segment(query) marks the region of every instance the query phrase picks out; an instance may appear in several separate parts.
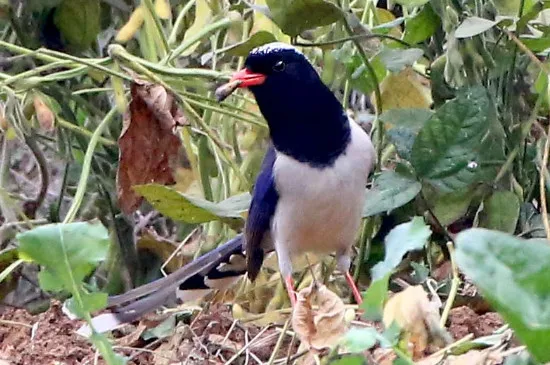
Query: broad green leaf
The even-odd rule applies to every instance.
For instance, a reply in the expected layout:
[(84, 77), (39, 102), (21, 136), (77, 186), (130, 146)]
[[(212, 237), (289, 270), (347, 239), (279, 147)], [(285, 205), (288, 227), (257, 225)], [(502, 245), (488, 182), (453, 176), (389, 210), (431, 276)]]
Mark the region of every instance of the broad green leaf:
[(426, 4), (419, 13), (414, 16), (413, 18), (406, 20), (405, 32), (403, 38), (404, 41), (412, 45), (417, 44), (426, 40), (432, 36), (441, 24), (441, 20), (433, 10), (430, 4)]
[(528, 37), (526, 36), (520, 38), (520, 39), (531, 51), (536, 52), (542, 52), (550, 48), (550, 36), (546, 35), (539, 38)]
[(550, 297), (550, 244), (544, 240), (524, 240), (505, 233), (478, 228), (462, 231), (457, 237), (456, 258), (459, 267), (473, 282), (480, 290), (484, 296), (503, 317), (514, 331), (516, 336), (523, 342), (534, 357), (541, 362), (550, 362), (550, 312), (548, 308)]
[(391, 273), (389, 273), (382, 277), (376, 280), (373, 280), (363, 297), (363, 302), (360, 307), (364, 310), (363, 316), (368, 320), (378, 321), (382, 319), (383, 311), (384, 304), (387, 298), (388, 292), (388, 284)]
[(351, 328), (346, 334), (344, 339), (346, 346), (350, 352), (362, 352), (370, 349), (375, 346), (378, 341), (377, 337), (380, 336), (374, 327), (368, 327), (366, 328)]
[(410, 251), (419, 250), (424, 248), (431, 234), (430, 228), (424, 222), (423, 218), (419, 217), (415, 217), (409, 222), (400, 224), (393, 228), (385, 238), (385, 256), (384, 261), (380, 262), (373, 267), (371, 271), (373, 280), (377, 280), (391, 273), (401, 262), (404, 255)]
[(495, 191), (489, 198), (484, 201), (483, 206), (483, 210), (480, 215), (480, 227), (496, 230), (509, 233), (514, 233), (518, 221), (520, 210), (520, 203), (518, 197), (513, 192), (507, 191)]
[(421, 58), (424, 52), (420, 48), (398, 49), (385, 48), (379, 52), (378, 56), (387, 69), (392, 72), (397, 72), (402, 70), (408, 66), (412, 66), (417, 60)]
[(85, 311), (82, 310), (79, 305), (74, 296), (67, 301), (67, 306), (70, 311), (80, 318), (84, 317), (86, 313), (94, 312), (103, 309), (107, 304), (108, 294), (100, 292), (95, 292), (89, 293), (83, 292), (80, 294), (83, 302), (86, 303)]
[(492, 142), (491, 138), (486, 138), (493, 122), (494, 111), (492, 103), (485, 89), (481, 87), (473, 87), (460, 92), (457, 97), (441, 106), (419, 132), (412, 148), (411, 162), (418, 175), (439, 189), (445, 191), (451, 191), (463, 188), (475, 182), (480, 181), (485, 170), (483, 164), (485, 155), (492, 152), (485, 143)]
[(473, 37), (474, 36), (482, 33), (488, 30), (497, 24), (497, 22), (490, 20), (473, 16), (467, 18), (459, 25), (455, 31), (455, 37), (460, 39), (461, 38)]
[(365, 202), (363, 210), (363, 217), (369, 217), (384, 212), (388, 212), (405, 204), (414, 199), (421, 189), (421, 184), (417, 181), (411, 178), (392, 171), (384, 171), (376, 178), (371, 189), (367, 190), (365, 197)]
[[(360, 56), (355, 54), (345, 63), (348, 71), (349, 80), (352, 87), (366, 94), (371, 93), (376, 88), (376, 83), (371, 76), (363, 62)], [(387, 70), (379, 57), (375, 57), (370, 60), (378, 82), (384, 79), (385, 75), (387, 74)]]
[(246, 40), (238, 43), (234, 45), (227, 49), (227, 53), (233, 56), (241, 56), (246, 57), (253, 48), (260, 46), (264, 44), (276, 41), (275, 36), (271, 33), (267, 31), (262, 30), (257, 32), (252, 35)]
[(243, 219), (241, 215), (244, 206), (243, 201), (245, 197), (227, 202), (221, 202), (217, 204), (200, 198), (191, 196), (177, 191), (163, 185), (155, 184), (133, 186), (136, 192), (145, 197), (150, 204), (161, 213), (173, 219), (195, 224), (213, 221), (221, 221), (237, 227), (243, 223)]
[(100, 29), (101, 13), (99, 0), (65, 0), (55, 9), (54, 22), (62, 34), (64, 39), (71, 45), (77, 48), (82, 49), (89, 47), (95, 41)]
[(301, 34), (303, 31), (331, 24), (342, 18), (342, 13), (339, 8), (329, 1), (321, 0), (265, 0), (268, 6), (274, 21), (284, 33), (292, 37)]
[(98, 309), (106, 304), (106, 296), (101, 294), (96, 295), (88, 294), (92, 300), (84, 300), (80, 301), (75, 296), (84, 295), (81, 285), (84, 280), (100, 262), (104, 261), (107, 257), (109, 245), (109, 237), (108, 232), (100, 222), (94, 221), (90, 223), (84, 222), (65, 224), (52, 224), (41, 226), (17, 235), (17, 239), (20, 243), (19, 250), (20, 257), (26, 260), (30, 260), (44, 266), (39, 275), (39, 281), (42, 289), (52, 291), (67, 291), (73, 294), (73, 299), (78, 302), (72, 308), (75, 314), (80, 314)]
[(41, 226), (17, 235), (17, 239), (20, 243), (19, 252), (20, 257), (38, 263), (44, 267), (41, 273), (48, 276), (48, 289), (54, 291), (68, 290), (72, 292), (75, 283), (79, 284), (94, 268), (98, 264), (106, 259), (109, 245), (109, 239), (108, 232), (100, 222), (95, 221), (90, 223), (82, 222), (67, 224), (52, 224)]
[(472, 200), (474, 194), (471, 189), (462, 190), (448, 193), (437, 196), (435, 199), (433, 207), (433, 213), (440, 223), (444, 226), (449, 225), (465, 215)]
[(433, 114), (432, 110), (417, 108), (403, 108), (401, 109), (391, 109), (381, 114), (379, 118), (385, 124), (386, 134), (390, 142), (394, 144), (400, 156), (407, 160), (411, 160), (411, 153), (415, 138), (419, 131)]

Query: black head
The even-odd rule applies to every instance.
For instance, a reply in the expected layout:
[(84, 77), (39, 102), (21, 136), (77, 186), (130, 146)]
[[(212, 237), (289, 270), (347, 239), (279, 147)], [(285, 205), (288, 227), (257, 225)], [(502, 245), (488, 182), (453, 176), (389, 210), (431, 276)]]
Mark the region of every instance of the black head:
[(275, 42), (253, 49), (245, 61), (245, 68), (234, 75), (233, 79), (242, 81), (239, 87), (248, 87), (255, 97), (262, 114), (269, 124), (271, 136), (276, 149), (310, 165), (323, 167), (331, 164), (345, 149), (349, 140), (349, 124), (341, 104), (322, 81), (314, 68), (304, 55), (295, 48), (287, 44)]

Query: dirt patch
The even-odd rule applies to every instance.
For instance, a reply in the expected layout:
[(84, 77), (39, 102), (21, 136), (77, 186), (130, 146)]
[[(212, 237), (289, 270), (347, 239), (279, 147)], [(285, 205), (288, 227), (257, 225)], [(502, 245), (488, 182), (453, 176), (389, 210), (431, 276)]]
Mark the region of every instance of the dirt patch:
[[(118, 347), (116, 351), (129, 358), (128, 365), (168, 365), (184, 361), (188, 364), (223, 363), (236, 355), (244, 345), (248, 348), (238, 355), (235, 363), (241, 363), (248, 359), (257, 359), (265, 363), (270, 358), (280, 334), (275, 327), (262, 328), (249, 324), (243, 324), (233, 320), (229, 306), (216, 304), (195, 316), (190, 323), (180, 322), (171, 335), (163, 340), (153, 339), (146, 341), (141, 338), (145, 328), (150, 326), (143, 322), (127, 326), (121, 331), (115, 331), (114, 345)], [(60, 364), (67, 365), (94, 364), (96, 353), (89, 341), (73, 333), (81, 326), (82, 321), (69, 319), (62, 311), (60, 303), (53, 303), (49, 310), (41, 314), (33, 316), (22, 309), (9, 308), (0, 314), (0, 360), (12, 365)], [(286, 336), (276, 358), (287, 357), (291, 343), (291, 336)], [(291, 355), (296, 352), (299, 341), (295, 341), (290, 350)], [(105, 364), (101, 359), (98, 364)]]
[[(14, 365), (59, 364), (68, 365), (93, 364), (96, 353), (92, 346), (86, 339), (79, 336), (74, 333), (81, 325), (81, 321), (69, 319), (62, 311), (60, 303), (53, 303), (48, 311), (35, 316), (30, 315), (24, 309), (6, 309), (0, 317), (0, 359)], [(146, 361), (150, 354), (141, 354), (127, 364), (140, 365), (153, 364)], [(98, 364), (105, 364), (99, 360)]]
[(452, 309), (449, 315), (449, 331), (453, 337), (457, 340), (471, 333), (475, 338), (485, 336), (492, 334), (497, 329), (504, 325), (504, 321), (498, 313), (494, 312), (489, 312), (482, 315), (479, 315), (470, 308), (466, 306), (463, 306)]

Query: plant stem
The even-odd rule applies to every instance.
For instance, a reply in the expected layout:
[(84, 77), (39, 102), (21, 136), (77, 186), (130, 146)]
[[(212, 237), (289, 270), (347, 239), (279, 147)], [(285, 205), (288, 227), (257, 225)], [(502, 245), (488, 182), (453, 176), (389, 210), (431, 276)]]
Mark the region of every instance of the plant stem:
[(97, 127), (92, 136), (88, 145), (84, 159), (80, 178), (75, 195), (63, 223), (69, 223), (73, 221), (79, 209), (85, 194), (86, 188), (91, 167), (91, 163), (95, 149), (101, 135), (112, 119), (117, 113), (117, 109), (115, 106), (106, 114), (104, 118)]
[(453, 242), (449, 241), (447, 245), (450, 256), (451, 265), (452, 271), (452, 275), (451, 288), (441, 317), (440, 324), (441, 327), (444, 328), (450, 312), (454, 303), (455, 298), (459, 288), (460, 280), (458, 269), (455, 258), (455, 248)]
[(171, 52), (162, 60), (161, 64), (165, 65), (169, 63), (178, 57), (190, 47), (195, 43), (199, 41), (203, 38), (218, 30), (220, 30), (229, 27), (234, 21), (228, 18), (224, 18), (206, 26), (199, 32), (183, 42), (175, 49)]
[(183, 7), (178, 16), (174, 24), (172, 31), (169, 36), (168, 41), (170, 45), (174, 44), (176, 42), (177, 36), (182, 26), (183, 21), (185, 17), (191, 8), (195, 5), (196, 1), (194, 0), (189, 0)]

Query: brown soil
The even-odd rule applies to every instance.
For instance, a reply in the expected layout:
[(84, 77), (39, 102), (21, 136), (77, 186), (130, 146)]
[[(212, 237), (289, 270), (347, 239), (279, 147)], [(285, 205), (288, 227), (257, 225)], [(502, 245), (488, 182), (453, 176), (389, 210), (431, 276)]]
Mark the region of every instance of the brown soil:
[[(188, 364), (222, 364), (232, 357), (240, 349), (258, 335), (253, 344), (236, 359), (235, 363), (244, 363), (245, 357), (255, 357), (264, 362), (269, 360), (279, 336), (275, 328), (269, 328), (260, 334), (261, 329), (252, 325), (234, 324), (229, 307), (225, 305), (212, 305), (209, 309), (202, 312), (195, 317), (190, 324), (179, 323), (172, 335), (165, 339), (144, 341), (141, 336), (149, 325), (144, 321), (134, 326), (130, 325), (120, 331), (116, 331), (114, 344), (120, 347), (117, 352), (129, 358), (128, 365), (167, 365), (184, 362)], [(52, 364), (72, 365), (93, 364), (96, 354), (91, 344), (85, 339), (73, 333), (82, 325), (82, 321), (68, 319), (61, 309), (61, 304), (54, 302), (48, 311), (34, 316), (21, 309), (7, 308), (0, 315), (0, 365), (21, 365)], [(288, 335), (276, 358), (286, 357), (289, 349)], [(298, 350), (296, 343), (291, 350), (292, 355)], [(98, 364), (105, 364), (101, 359)]]
[(479, 315), (470, 308), (466, 306), (461, 306), (451, 310), (449, 317), (449, 331), (453, 337), (457, 340), (471, 333), (475, 338), (485, 336), (492, 334), (497, 329), (504, 325), (504, 321), (498, 313), (493, 312), (489, 312), (482, 315)]

